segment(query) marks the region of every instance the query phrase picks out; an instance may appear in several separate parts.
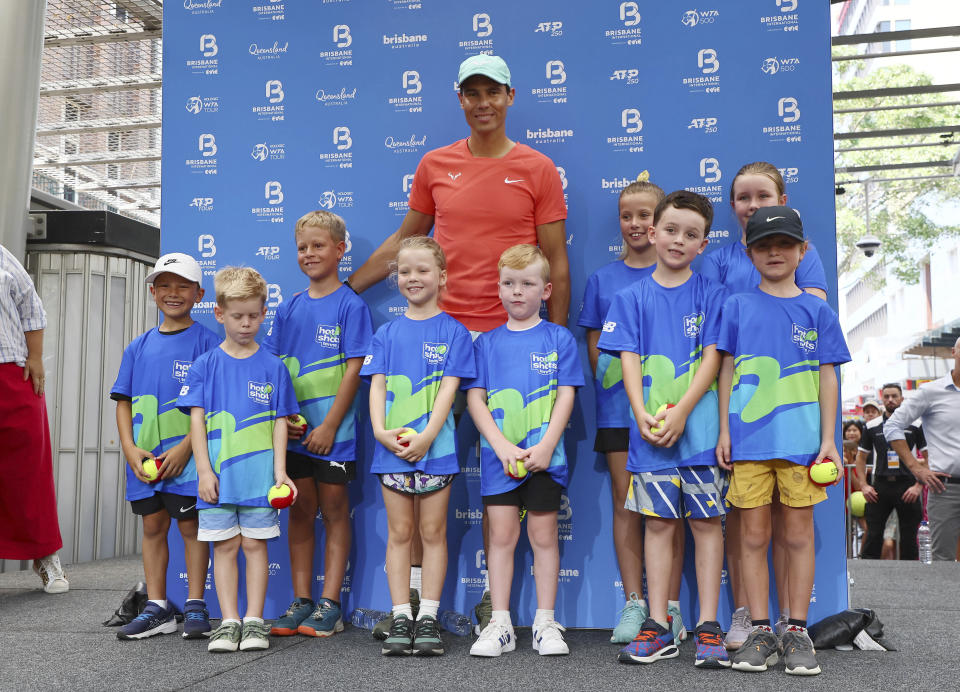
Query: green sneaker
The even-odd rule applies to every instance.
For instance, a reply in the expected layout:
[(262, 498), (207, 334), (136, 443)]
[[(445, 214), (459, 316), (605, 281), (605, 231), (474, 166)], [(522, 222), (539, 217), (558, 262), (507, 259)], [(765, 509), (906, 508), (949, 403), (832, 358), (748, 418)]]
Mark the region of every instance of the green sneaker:
[[(393, 618), (391, 615), (378, 623), (372, 630), (372, 634), (373, 638), (379, 641), (384, 641), (389, 635), (390, 630), (392, 626)], [(410, 602), (414, 620), (416, 619), (419, 610), (420, 596), (416, 589), (410, 588)]]
[(481, 599), (474, 608), (474, 613), (478, 623), (474, 629), (474, 633), (479, 636), (489, 623), (492, 616), (492, 604), (489, 590), (483, 592)]
[(231, 622), (227, 623), (223, 623), (215, 630), (211, 634), (209, 638), (208, 648), (208, 652), (220, 653), (237, 651), (241, 638), (241, 624), (236, 622)]
[(620, 621), (613, 631), (610, 639), (611, 643), (628, 644), (633, 641), (639, 633), (644, 621), (649, 617), (649, 612), (645, 605), (641, 603), (636, 593), (632, 592), (621, 613)]
[(312, 600), (308, 598), (296, 598), (290, 605), (283, 615), (274, 622), (271, 629), (271, 635), (276, 636), (291, 636), (297, 634), (299, 625), (310, 616), (316, 606)]
[(678, 647), (681, 642), (686, 640), (688, 634), (683, 622), (680, 609), (674, 606), (668, 605), (668, 616), (672, 618), (672, 631), (674, 635), (674, 642)]
[(415, 626), (414, 637), (412, 649), (414, 655), (429, 656), (435, 656), (442, 655), (444, 652), (442, 641), (439, 634), (438, 624), (436, 619), (426, 614), (423, 618), (416, 621)]
[(381, 653), (388, 656), (409, 655), (413, 652), (413, 641), (414, 637), (413, 628), (413, 622), (403, 614), (394, 617), (388, 637), (384, 641), (381, 649)]
[(242, 628), (241, 639), (239, 645), (240, 651), (264, 650), (269, 648), (269, 642), (270, 626), (264, 622), (248, 621), (243, 623)]

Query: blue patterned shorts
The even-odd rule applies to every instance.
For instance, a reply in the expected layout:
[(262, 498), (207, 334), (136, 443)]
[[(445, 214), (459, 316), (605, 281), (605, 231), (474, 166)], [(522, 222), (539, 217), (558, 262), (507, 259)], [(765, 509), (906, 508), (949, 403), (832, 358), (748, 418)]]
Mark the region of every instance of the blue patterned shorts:
[(652, 472), (633, 473), (625, 504), (626, 509), (649, 516), (670, 519), (688, 518), (701, 519), (726, 515), (729, 505), (726, 499), (729, 475), (716, 466), (694, 466), (669, 469)]
[(385, 487), (404, 494), (417, 495), (424, 494), (443, 489), (452, 483), (456, 475), (451, 474), (443, 475), (433, 475), (418, 471), (411, 472), (379, 474), (381, 482)]

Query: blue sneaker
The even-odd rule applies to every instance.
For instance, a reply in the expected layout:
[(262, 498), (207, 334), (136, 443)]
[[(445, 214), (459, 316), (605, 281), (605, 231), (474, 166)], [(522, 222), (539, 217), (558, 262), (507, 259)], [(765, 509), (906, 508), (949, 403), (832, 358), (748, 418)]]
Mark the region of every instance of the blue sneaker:
[(175, 633), (177, 629), (175, 611), (168, 601), (167, 608), (162, 608), (154, 603), (148, 602), (143, 612), (117, 632), (117, 638), (121, 640), (133, 640), (147, 638), (159, 634)]
[(329, 599), (321, 598), (317, 603), (316, 610), (298, 626), (298, 632), (305, 635), (319, 637), (327, 637), (343, 630), (343, 626), (341, 608)]
[(199, 639), (206, 638), (212, 629), (209, 620), (209, 613), (203, 600), (190, 600), (185, 604), (184, 611), (184, 623), (182, 637), (185, 639)]
[(723, 633), (718, 621), (707, 621), (698, 626), (695, 633), (696, 651), (695, 667), (722, 669), (731, 667), (731, 663), (723, 641)]
[(298, 634), (298, 628), (311, 614), (314, 610), (316, 606), (312, 599), (306, 598), (295, 598), (282, 616), (273, 623), (270, 634), (274, 636), (290, 636)]
[(679, 655), (679, 651), (674, 641), (674, 635), (670, 628), (672, 623), (668, 617), (668, 627), (664, 628), (650, 617), (644, 623), (640, 631), (634, 640), (622, 649), (618, 655), (618, 661), (625, 663), (638, 663), (649, 664), (661, 659), (672, 658)]
[(649, 614), (646, 604), (642, 604), (635, 592), (632, 592), (621, 613), (620, 621), (613, 631), (609, 641), (613, 643), (626, 644), (632, 642), (638, 633)]

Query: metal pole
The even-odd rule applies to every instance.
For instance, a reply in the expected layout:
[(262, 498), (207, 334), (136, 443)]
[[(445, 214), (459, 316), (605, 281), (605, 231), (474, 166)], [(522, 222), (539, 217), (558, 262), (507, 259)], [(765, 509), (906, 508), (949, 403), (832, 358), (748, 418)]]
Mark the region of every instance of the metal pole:
[(0, 80), (0, 92), (5, 100), (0, 118), (0, 151), (4, 152), (5, 163), (0, 167), (0, 242), (22, 261), (25, 253), (34, 146), (39, 94), (46, 0), (4, 0), (0, 5)]

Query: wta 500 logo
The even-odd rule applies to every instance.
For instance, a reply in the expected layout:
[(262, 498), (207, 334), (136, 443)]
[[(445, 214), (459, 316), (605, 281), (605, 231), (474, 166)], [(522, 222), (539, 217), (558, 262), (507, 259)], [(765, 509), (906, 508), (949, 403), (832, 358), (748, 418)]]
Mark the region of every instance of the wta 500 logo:
[(719, 10), (707, 10), (691, 9), (683, 12), (681, 16), (681, 21), (682, 25), (691, 28), (702, 25), (713, 24), (719, 20)]
[(430, 364), (437, 365), (444, 363), (449, 349), (448, 343), (441, 343), (423, 342), (422, 347), (422, 354), (425, 361)]
[(782, 72), (792, 72), (799, 69), (800, 61), (798, 57), (768, 57), (763, 60), (761, 66), (761, 71), (767, 75), (772, 76)]

